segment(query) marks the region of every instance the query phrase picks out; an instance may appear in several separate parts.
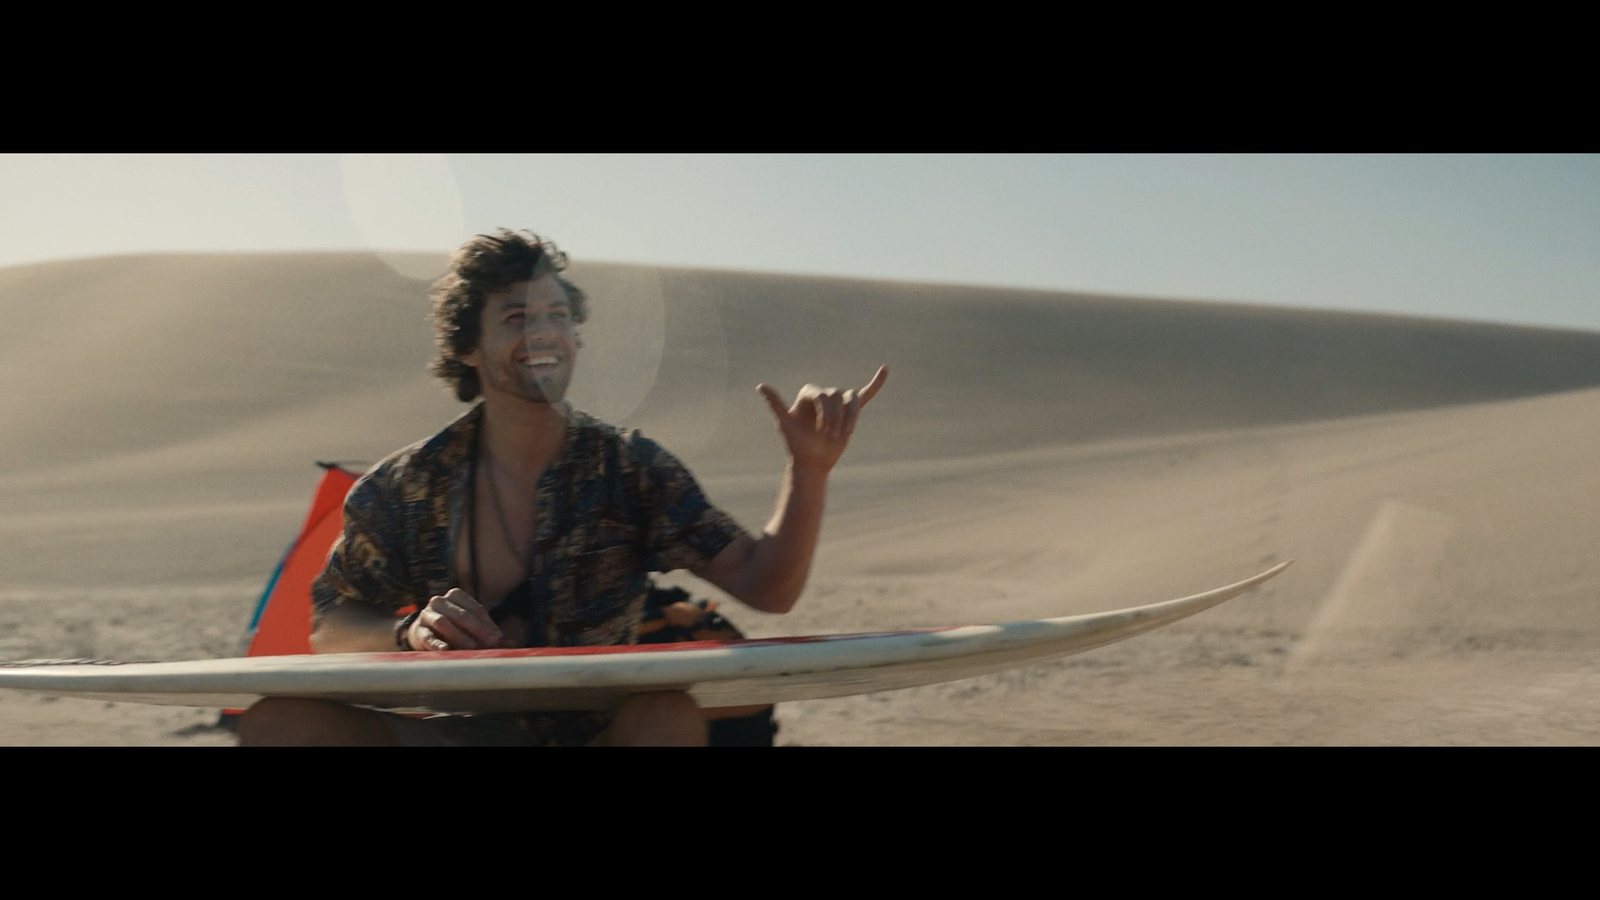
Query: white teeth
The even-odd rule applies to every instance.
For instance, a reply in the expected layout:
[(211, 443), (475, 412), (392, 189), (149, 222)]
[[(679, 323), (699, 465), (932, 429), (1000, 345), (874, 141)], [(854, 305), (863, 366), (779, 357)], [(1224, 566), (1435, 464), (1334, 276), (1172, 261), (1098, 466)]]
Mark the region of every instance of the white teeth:
[(555, 365), (558, 361), (556, 357), (550, 356), (531, 358), (527, 364), (531, 366), (546, 365)]

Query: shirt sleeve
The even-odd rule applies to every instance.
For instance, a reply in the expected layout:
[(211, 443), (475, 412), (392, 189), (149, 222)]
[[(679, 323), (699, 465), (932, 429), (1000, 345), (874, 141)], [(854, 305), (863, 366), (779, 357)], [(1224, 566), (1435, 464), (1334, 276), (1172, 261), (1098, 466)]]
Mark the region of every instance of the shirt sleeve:
[(635, 433), (629, 442), (631, 454), (640, 471), (641, 486), (647, 512), (645, 546), (647, 563), (651, 571), (663, 572), (697, 567), (711, 560), (736, 539), (747, 533), (731, 516), (711, 504), (692, 475), (678, 459), (654, 442)]
[(381, 475), (375, 471), (363, 477), (347, 495), (343, 509), (343, 531), (333, 546), (323, 572), (314, 579), (311, 588), (313, 629), (328, 612), (347, 603), (361, 604), (379, 612), (397, 614), (400, 609), (417, 601), (408, 587), (403, 548), (403, 521), (396, 498)]

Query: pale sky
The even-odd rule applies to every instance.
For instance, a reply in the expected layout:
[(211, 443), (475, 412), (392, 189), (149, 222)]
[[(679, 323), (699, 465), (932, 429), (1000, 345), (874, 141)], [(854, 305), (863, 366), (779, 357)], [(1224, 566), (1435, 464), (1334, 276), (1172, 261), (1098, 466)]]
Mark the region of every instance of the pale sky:
[(0, 266), (119, 253), (371, 249), (448, 251), (470, 234), (501, 226), (530, 228), (555, 239), (574, 259), (962, 283), (1450, 317), (1600, 330), (1600, 155), (1584, 156), (354, 156), (10, 156), (0, 156)]

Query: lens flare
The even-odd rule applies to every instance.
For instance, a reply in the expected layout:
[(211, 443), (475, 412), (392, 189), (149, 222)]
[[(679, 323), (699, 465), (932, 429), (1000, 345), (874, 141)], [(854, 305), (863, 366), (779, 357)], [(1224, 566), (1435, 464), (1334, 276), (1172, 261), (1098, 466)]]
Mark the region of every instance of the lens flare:
[[(568, 397), (574, 406), (609, 423), (623, 424), (638, 411), (657, 382), (666, 344), (666, 306), (660, 276), (651, 268), (627, 266), (595, 266), (591, 271), (574, 267), (572, 276), (589, 297), (587, 320), (574, 328), (573, 344), (582, 348), (577, 352), (581, 362), (572, 370)], [(548, 350), (554, 323), (530, 316), (525, 322), (530, 360), (539, 349)]]
[(445, 156), (434, 154), (406, 155), (372, 154), (344, 154), (340, 159), (343, 189), (349, 213), (366, 246), (389, 268), (405, 278), (432, 281), (444, 273), (450, 254), (467, 238), (460, 188)]

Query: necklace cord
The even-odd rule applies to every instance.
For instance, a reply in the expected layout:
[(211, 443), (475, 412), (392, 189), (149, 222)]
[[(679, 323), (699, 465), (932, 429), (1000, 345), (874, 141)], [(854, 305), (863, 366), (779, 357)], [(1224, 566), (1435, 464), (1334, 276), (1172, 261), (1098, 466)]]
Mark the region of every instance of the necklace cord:
[(486, 460), (485, 470), (488, 477), (492, 501), (505, 543), (516, 559), (523, 566), (524, 574), (532, 568), (531, 562), (523, 556), (522, 552), (515, 544), (499, 493), (493, 470), (494, 466), (492, 460)]

